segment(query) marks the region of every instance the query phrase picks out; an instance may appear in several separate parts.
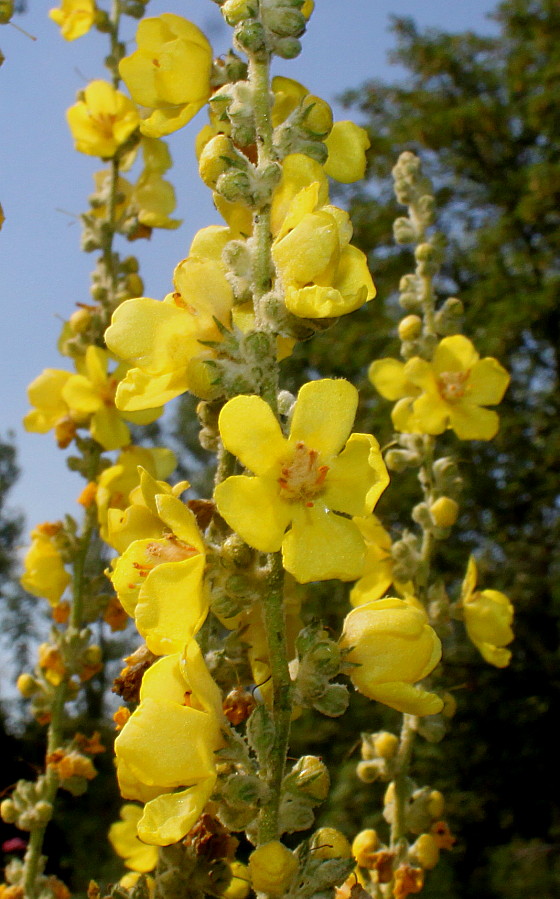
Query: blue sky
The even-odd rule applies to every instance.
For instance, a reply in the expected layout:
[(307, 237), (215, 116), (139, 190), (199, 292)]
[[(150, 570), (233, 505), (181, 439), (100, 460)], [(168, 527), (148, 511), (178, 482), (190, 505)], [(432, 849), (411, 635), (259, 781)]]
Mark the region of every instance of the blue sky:
[[(57, 355), (56, 344), (62, 321), (73, 311), (76, 302), (89, 302), (89, 275), (95, 258), (79, 251), (80, 227), (76, 217), (86, 209), (94, 172), (103, 167), (100, 161), (74, 152), (63, 113), (88, 81), (105, 75), (102, 61), (107, 46), (105, 37), (93, 32), (71, 43), (61, 40), (58, 27), (46, 17), (52, 1), (31, 0), (29, 12), (15, 20), (37, 38), (33, 42), (10, 26), (0, 28), (0, 46), (7, 60), (0, 69), (0, 120), (3, 124), (0, 145), (0, 198), (7, 219), (0, 234), (0, 253), (2, 325), (0, 332), (1, 433), (14, 431), (22, 474), (12, 494), (11, 504), (25, 513), (28, 529), (38, 522), (78, 513), (75, 498), (83, 482), (65, 467), (65, 452), (58, 450), (52, 435), (27, 435), (20, 421), (27, 408), (26, 385), (45, 368), (71, 368), (69, 361)], [(337, 94), (372, 77), (395, 80), (404, 78), (403, 71), (388, 64), (387, 55), (395, 42), (389, 30), (389, 15), (410, 16), (420, 25), (454, 32), (469, 29), (481, 33), (496, 33), (496, 25), (486, 17), (497, 5), (489, 0), (471, 0), (467, 3), (444, 0), (318, 0), (303, 42), (303, 52), (295, 61), (278, 60), (274, 72), (297, 79), (333, 104), (339, 117), (347, 117), (333, 100)], [(192, 236), (202, 226), (220, 222), (207, 190), (198, 180), (193, 148), (195, 135), (205, 122), (203, 111), (186, 128), (171, 137), (170, 144), (175, 165), (170, 175), (177, 191), (177, 215), (185, 221), (176, 232), (155, 231), (151, 240), (118, 247), (125, 256), (129, 252), (139, 255), (146, 295), (161, 299), (170, 289), (173, 268), (187, 253)], [(202, 27), (219, 54), (229, 47), (229, 30), (224, 27), (218, 7), (210, 0), (151, 0), (149, 15), (171, 12), (185, 15)], [(135, 26), (131, 23), (126, 38), (132, 38)]]

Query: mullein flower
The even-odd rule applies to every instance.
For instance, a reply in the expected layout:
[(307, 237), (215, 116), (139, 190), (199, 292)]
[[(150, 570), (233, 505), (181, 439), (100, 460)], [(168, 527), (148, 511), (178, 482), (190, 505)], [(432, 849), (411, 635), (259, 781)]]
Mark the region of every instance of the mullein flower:
[(90, 29), (94, 23), (96, 10), (93, 0), (62, 0), (60, 8), (54, 8), (49, 11), (49, 16), (61, 29), (61, 34), (64, 39), (68, 41), (72, 41), (86, 34)]
[(370, 366), (369, 377), (379, 393), (387, 399), (398, 400), (392, 412), (392, 420), (397, 431), (438, 435), (450, 427), (461, 440), (491, 440), (498, 431), (499, 419), (496, 412), (484, 407), (499, 404), (509, 383), (509, 375), (494, 357), (480, 358), (472, 343), (461, 334), (443, 338), (436, 348), (432, 362), (415, 356), (404, 364), (392, 359), (377, 360)]
[(191, 255), (177, 266), (174, 273), (175, 292), (166, 296), (162, 302), (146, 297), (127, 300), (114, 311), (111, 324), (104, 337), (112, 352), (133, 366), (118, 388), (116, 400), (118, 407), (130, 411), (145, 409), (150, 406), (163, 404), (189, 390), (202, 395), (211, 390), (210, 376), (202, 362), (213, 357), (212, 348), (202, 345), (200, 341), (221, 341), (222, 335), (216, 322), (231, 328), (231, 311), (233, 303), (233, 294), (221, 263), (212, 258)]
[(116, 740), (117, 774), (123, 798), (136, 799), (146, 804), (137, 828), (140, 839), (149, 844), (167, 845), (182, 839), (195, 823), (211, 795), (216, 782), (216, 767), (214, 752), (222, 746), (221, 725), (223, 720), (220, 691), (210, 676), (197, 643), (191, 639), (183, 652), (164, 657), (149, 668), (144, 675), (140, 692), (140, 704), (125, 724)]
[(121, 146), (128, 140), (139, 125), (140, 118), (135, 104), (121, 92), (115, 89), (110, 83), (100, 80), (94, 80), (83, 90), (83, 98), (67, 110), (67, 119), (77, 150), (82, 153), (108, 159), (114, 157)]
[(429, 675), (441, 658), (441, 644), (424, 611), (401, 599), (386, 598), (360, 605), (346, 616), (340, 646), (348, 651), (344, 659), (356, 667), (349, 669), (349, 676), (356, 688), (365, 695), (403, 713), (421, 716), (435, 714), (441, 710), (443, 703), (440, 697), (413, 685)]
[(152, 112), (141, 123), (141, 132), (148, 137), (160, 137), (179, 129), (189, 121), (207, 101), (210, 95), (210, 77), (212, 61), (212, 48), (203, 33), (192, 23), (177, 15), (167, 13), (157, 17), (144, 19), (139, 24), (136, 37), (137, 50), (121, 60), (119, 67), (120, 74), (136, 104)]
[(125, 866), (136, 872), (145, 873), (153, 871), (157, 864), (158, 858), (158, 851), (155, 846), (146, 844), (139, 840), (137, 833), (137, 826), (143, 812), (140, 806), (130, 803), (126, 803), (121, 807), (120, 814), (121, 820), (111, 824), (108, 833), (109, 840), (114, 850), (124, 861)]
[[(114, 545), (111, 541), (108, 522), (110, 510), (123, 512), (129, 505), (131, 492), (140, 485), (140, 467), (156, 478), (167, 478), (175, 469), (177, 462), (175, 455), (171, 450), (161, 447), (148, 448), (131, 445), (122, 449), (115, 463), (102, 471), (98, 477), (95, 496), (101, 537), (104, 541)], [(123, 549), (127, 548), (128, 542)]]
[(52, 607), (57, 606), (66, 588), (71, 583), (71, 578), (65, 567), (55, 539), (61, 528), (60, 524), (45, 523), (37, 526), (31, 533), (32, 543), (24, 558), (24, 573), (20, 580), (22, 587), (33, 595), (38, 597), (47, 599)]
[(300, 390), (292, 418), (289, 438), (284, 437), (279, 423), (265, 401), (257, 396), (238, 396), (228, 402), (220, 412), (219, 427), (223, 443), (255, 476), (231, 476), (216, 487), (215, 498), (221, 516), (249, 545), (263, 552), (282, 551), (284, 566), (300, 583), (329, 578), (354, 579), (363, 572), (366, 545), (358, 527), (348, 516), (369, 514), (387, 485), (388, 477), (377, 442), (371, 435), (350, 433), (358, 401), (357, 390), (347, 381), (326, 379), (305, 384)]
[(286, 308), (294, 315), (311, 318), (323, 318), (334, 317), (354, 311), (375, 296), (375, 289), (364, 253), (350, 244), (352, 226), (348, 214), (339, 208), (320, 202), (320, 185), (314, 182), (296, 195), (273, 242), (272, 256), (283, 285)]
[(511, 658), (511, 651), (505, 648), (514, 638), (512, 626), (514, 609), (508, 597), (496, 590), (476, 591), (477, 571), (475, 559), (471, 556), (469, 560), (465, 577), (462, 585), (459, 606), (462, 610), (468, 636), (488, 663), (500, 668), (507, 667)]
[(156, 656), (176, 652), (200, 629), (208, 610), (208, 599), (203, 587), (203, 577), (205, 565), (205, 547), (193, 513), (184, 503), (170, 493), (151, 493), (150, 486), (158, 483), (146, 475), (143, 479), (143, 493), (149, 515), (141, 518), (141, 537), (134, 540), (115, 563), (110, 577), (119, 599), (125, 610), (134, 618), (139, 632), (145, 639), (148, 647)]
[(110, 357), (106, 351), (91, 344), (84, 355), (76, 360), (77, 373), (47, 369), (32, 382), (28, 389), (29, 400), (34, 407), (24, 418), (24, 425), (27, 431), (42, 433), (54, 429), (59, 446), (64, 449), (75, 436), (77, 428), (88, 427), (93, 438), (106, 450), (118, 449), (130, 443), (130, 431), (123, 418), (134, 424), (147, 424), (158, 418), (162, 410), (158, 408), (145, 409), (140, 412), (121, 413), (115, 408), (114, 397), (120, 380), (127, 371), (127, 366), (121, 365), (110, 373), (108, 369)]

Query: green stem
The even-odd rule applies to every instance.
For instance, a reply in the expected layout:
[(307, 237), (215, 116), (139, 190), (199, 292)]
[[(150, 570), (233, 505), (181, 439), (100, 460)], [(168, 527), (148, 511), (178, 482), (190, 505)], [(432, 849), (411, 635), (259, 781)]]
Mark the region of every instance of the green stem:
[(396, 767), (397, 773), (394, 780), (395, 789), (394, 804), (394, 815), (391, 827), (391, 847), (396, 849), (401, 841), (405, 836), (407, 831), (406, 822), (406, 804), (408, 799), (407, 786), (408, 771), (410, 763), (416, 732), (415, 724), (416, 720), (415, 716), (404, 714), (399, 747), (396, 759)]
[(292, 688), (288, 662), (284, 600), (284, 575), (281, 554), (270, 555), (270, 572), (267, 579), (267, 592), (262, 601), (262, 614), (267, 640), (272, 685), (273, 703), (274, 737), (267, 770), (267, 782), (270, 792), (266, 805), (262, 809), (260, 814), (258, 836), (259, 845), (279, 838), (279, 812), (282, 785), (289, 741), (292, 707), (291, 698)]

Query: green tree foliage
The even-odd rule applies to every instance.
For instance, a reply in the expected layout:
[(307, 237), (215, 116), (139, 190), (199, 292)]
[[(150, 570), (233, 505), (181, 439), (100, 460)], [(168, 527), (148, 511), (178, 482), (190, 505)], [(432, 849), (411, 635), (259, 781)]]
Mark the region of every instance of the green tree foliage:
[[(497, 355), (512, 373), (512, 384), (500, 411), (502, 422), (499, 438), (490, 444), (460, 444), (465, 486), (460, 539), (441, 564), (463, 565), (471, 548), (481, 557), (481, 582), (510, 594), (517, 608), (517, 635), (512, 666), (499, 673), (473, 657), (457, 657), (455, 671), (460, 712), (452, 732), (443, 745), (446, 762), (439, 787), (451, 790), (460, 832), (455, 891), (444, 895), (497, 897), (514, 895), (504, 872), (509, 864), (519, 872), (519, 895), (555, 896), (554, 860), (559, 850), (559, 820), (548, 798), (557, 765), (549, 734), (559, 706), (558, 650), (559, 570), (560, 323), (558, 293), (560, 278), (560, 164), (557, 147), (560, 119), (560, 6), (553, 0), (510, 0), (499, 5), (494, 17), (500, 28), (497, 37), (419, 31), (410, 19), (393, 20), (397, 43), (394, 60), (407, 69), (407, 79), (395, 86), (373, 81), (346, 95), (347, 102), (362, 109), (372, 140), (369, 186), (350, 194), (357, 243), (369, 253), (380, 297), (377, 317), (402, 314), (395, 309), (394, 292), (400, 276), (413, 268), (411, 257), (392, 241), (392, 220), (403, 212), (390, 197), (391, 169), (400, 151), (416, 151), (437, 188), (439, 226), (448, 236), (442, 295), (458, 295), (465, 304), (465, 330), (482, 354)], [(379, 323), (363, 316), (359, 350), (349, 350), (357, 335), (338, 335), (336, 351), (345, 366), (354, 359), (359, 372)], [(369, 415), (385, 422), (380, 431), (390, 441), (389, 404), (374, 397), (371, 389)], [(525, 855), (543, 858), (537, 885)], [(428, 773), (437, 763), (437, 751), (427, 748)], [(334, 352), (325, 334), (324, 353)], [(395, 354), (391, 346), (382, 355)]]

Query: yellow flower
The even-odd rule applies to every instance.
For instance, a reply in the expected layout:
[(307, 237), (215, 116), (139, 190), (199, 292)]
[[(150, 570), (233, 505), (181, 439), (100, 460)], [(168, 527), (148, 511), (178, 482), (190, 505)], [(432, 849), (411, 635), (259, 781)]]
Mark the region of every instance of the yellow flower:
[(499, 591), (491, 590), (476, 591), (477, 571), (475, 559), (471, 556), (469, 560), (465, 577), (462, 585), (460, 601), (468, 636), (488, 663), (500, 668), (507, 667), (511, 658), (511, 651), (505, 648), (514, 638), (512, 627), (514, 609), (508, 597)]
[(297, 193), (289, 207), (272, 245), (272, 255), (284, 288), (286, 308), (299, 317), (318, 318), (334, 317), (354, 311), (375, 296), (375, 289), (364, 253), (350, 244), (353, 229), (348, 214), (335, 206), (323, 204), (320, 198), (320, 184), (315, 182)]
[(121, 603), (129, 615), (135, 618), (137, 628), (146, 641), (148, 648), (156, 655), (176, 652), (200, 629), (208, 610), (208, 598), (201, 588), (205, 564), (204, 544), (193, 513), (184, 503), (169, 493), (159, 492), (159, 484), (144, 471), (142, 481), (143, 495), (149, 514), (140, 518), (140, 534), (147, 524), (148, 535), (135, 540), (114, 564), (111, 580)]
[(210, 77), (212, 61), (212, 48), (204, 35), (194, 24), (179, 16), (167, 13), (157, 17), (144, 19), (139, 24), (136, 37), (138, 49), (120, 61), (119, 71), (136, 103), (153, 111), (141, 124), (141, 132), (148, 137), (160, 137), (176, 130), (186, 124), (206, 102), (210, 95)]
[[(101, 537), (118, 551), (120, 547), (111, 542), (111, 535), (108, 522), (110, 510), (124, 511), (129, 504), (130, 492), (140, 484), (139, 465), (150, 474), (157, 478), (166, 478), (173, 472), (177, 463), (174, 453), (166, 448), (148, 448), (131, 445), (124, 448), (120, 453), (115, 464), (104, 469), (98, 477), (96, 492), (96, 500)], [(127, 548), (128, 542), (123, 550)]]
[(24, 425), (27, 431), (42, 433), (54, 429), (58, 444), (61, 448), (65, 448), (75, 436), (77, 428), (89, 427), (91, 435), (105, 450), (118, 449), (130, 443), (130, 431), (123, 418), (134, 424), (144, 424), (154, 421), (162, 412), (161, 408), (145, 408), (141, 411), (121, 413), (115, 408), (114, 398), (119, 382), (127, 370), (127, 365), (121, 365), (111, 372), (107, 371), (110, 357), (106, 351), (91, 344), (83, 357), (78, 357), (75, 361), (77, 373), (73, 374), (62, 370), (46, 369), (28, 386), (28, 397), (34, 408), (24, 416)]
[(49, 17), (57, 24), (61, 27), (61, 36), (70, 42), (84, 35), (89, 31), (95, 20), (95, 5), (93, 0), (62, 0), (60, 8), (54, 8), (49, 11)]
[(444, 339), (438, 344), (431, 363), (419, 357), (413, 357), (405, 365), (393, 359), (379, 360), (370, 367), (370, 379), (381, 395), (388, 399), (399, 400), (392, 413), (393, 424), (398, 431), (436, 435), (451, 427), (461, 440), (491, 440), (497, 432), (500, 423), (497, 413), (483, 407), (500, 403), (509, 382), (509, 374), (492, 356), (481, 359), (470, 341), (462, 335), (455, 335)]
[(135, 104), (121, 92), (117, 90), (110, 84), (101, 80), (92, 81), (85, 89), (82, 99), (67, 110), (67, 120), (78, 151), (89, 155), (98, 156), (105, 159), (112, 158), (137, 128), (140, 120)]
[(213, 753), (222, 745), (220, 729), (222, 718), (220, 692), (210, 675), (196, 641), (191, 640), (184, 651), (160, 659), (145, 672), (140, 692), (140, 704), (125, 724), (115, 743), (119, 784), (123, 798), (136, 799), (146, 803), (138, 828), (139, 838), (148, 844), (167, 845), (178, 841), (190, 830), (202, 812), (214, 788), (216, 780), (216, 767)]
[(345, 659), (356, 666), (350, 670), (349, 675), (356, 688), (370, 698), (381, 702), (401, 712), (420, 716), (435, 714), (441, 710), (443, 703), (438, 696), (413, 685), (427, 676), (435, 667), (441, 658), (441, 644), (435, 632), (428, 623), (427, 615), (420, 609), (401, 599), (387, 598), (361, 605), (346, 616), (340, 644), (342, 648), (350, 650)]
[[(71, 577), (65, 568), (59, 551), (54, 540), (59, 527), (51, 525), (40, 525), (31, 532), (32, 543), (24, 558), (24, 573), (21, 578), (22, 587), (33, 595), (38, 597), (47, 599), (51, 606), (55, 607), (59, 602), (63, 593), (71, 581)], [(53, 532), (53, 527), (57, 529)]]
[(125, 860), (125, 866), (137, 872), (144, 873), (152, 871), (156, 866), (158, 858), (158, 850), (152, 845), (148, 845), (140, 841), (137, 835), (137, 826), (142, 814), (142, 808), (132, 803), (126, 803), (121, 807), (120, 814), (121, 821), (112, 823), (109, 829), (108, 837), (115, 852)]
[[(214, 258), (191, 255), (176, 267), (174, 274), (175, 292), (166, 296), (163, 302), (145, 297), (127, 300), (114, 311), (111, 324), (104, 337), (112, 352), (133, 366), (117, 389), (117, 407), (128, 412), (166, 403), (188, 390), (204, 397), (212, 393), (210, 373), (202, 361), (214, 356), (212, 348), (203, 346), (200, 341), (220, 341), (222, 336), (215, 320), (227, 327), (231, 327), (231, 311), (233, 303), (233, 294), (221, 262)], [(218, 229), (215, 240), (221, 247), (224, 241), (221, 232), (228, 229)]]
[(251, 546), (263, 552), (276, 552), (282, 549), (284, 566), (300, 583), (329, 578), (352, 580), (362, 574), (365, 552), (364, 540), (356, 524), (346, 516), (369, 514), (387, 485), (388, 477), (375, 437), (363, 434), (349, 435), (358, 402), (357, 390), (347, 381), (326, 379), (305, 384), (300, 391), (293, 415), (289, 437), (284, 437), (279, 423), (265, 401), (257, 396), (238, 396), (228, 402), (220, 412), (219, 427), (223, 443), (255, 476), (232, 476), (217, 486), (214, 496), (220, 513), (231, 527)]

